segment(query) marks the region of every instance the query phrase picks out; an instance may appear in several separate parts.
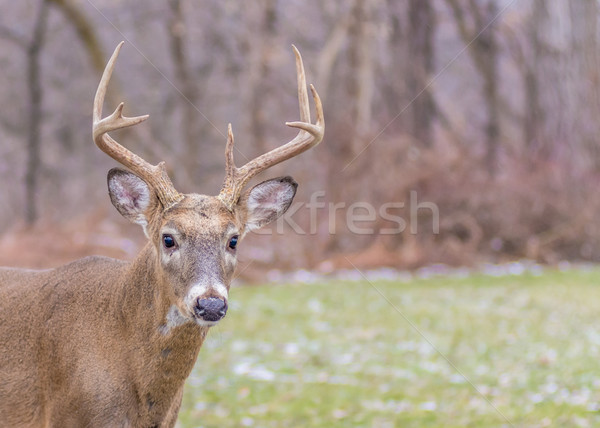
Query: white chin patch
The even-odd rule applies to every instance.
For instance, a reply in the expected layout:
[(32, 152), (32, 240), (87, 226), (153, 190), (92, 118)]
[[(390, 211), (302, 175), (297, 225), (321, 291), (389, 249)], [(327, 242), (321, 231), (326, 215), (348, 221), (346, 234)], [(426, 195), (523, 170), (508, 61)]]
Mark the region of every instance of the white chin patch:
[(195, 322), (200, 326), (208, 327), (213, 326), (219, 323), (220, 320), (216, 321), (206, 321), (200, 318), (195, 318)]

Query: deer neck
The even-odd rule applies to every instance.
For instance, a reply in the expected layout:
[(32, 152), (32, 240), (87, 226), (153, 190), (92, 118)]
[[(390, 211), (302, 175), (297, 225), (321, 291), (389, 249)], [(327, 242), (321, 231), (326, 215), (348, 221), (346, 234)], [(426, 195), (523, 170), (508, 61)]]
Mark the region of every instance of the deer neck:
[(143, 375), (139, 377), (145, 379), (144, 390), (152, 390), (155, 386), (163, 391), (170, 385), (175, 388), (182, 385), (185, 379), (190, 373), (196, 360), (200, 348), (208, 332), (208, 328), (199, 326), (195, 322), (184, 319), (173, 320), (174, 295), (171, 289), (160, 277), (158, 257), (152, 243), (147, 243), (131, 266), (125, 282), (122, 303), (126, 331), (140, 346), (134, 350), (137, 367)]

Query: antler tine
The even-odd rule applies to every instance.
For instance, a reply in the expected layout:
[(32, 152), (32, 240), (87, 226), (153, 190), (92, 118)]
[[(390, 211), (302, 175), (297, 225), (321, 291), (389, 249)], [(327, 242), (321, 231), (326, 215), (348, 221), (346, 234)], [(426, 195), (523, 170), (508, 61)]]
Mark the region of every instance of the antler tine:
[(296, 60), (297, 81), (298, 85), (298, 98), (299, 102), (300, 118), (302, 122), (306, 122), (310, 123), (310, 109), (308, 95), (306, 88), (306, 78), (302, 59), (300, 53), (296, 47), (296, 46), (292, 44), (292, 48), (294, 52)]
[(226, 175), (222, 189), (218, 197), (227, 207), (231, 211), (238, 200), (245, 185), (255, 176), (261, 172), (279, 163), (296, 156), (320, 143), (323, 138), (325, 125), (322, 104), (319, 96), (313, 85), (310, 86), (315, 105), (316, 117), (316, 124), (311, 123), (309, 102), (304, 68), (301, 56), (297, 48), (292, 45), (295, 55), (298, 86), (298, 93), (300, 116), (301, 121), (286, 122), (286, 125), (300, 130), (294, 139), (282, 146), (276, 148), (250, 161), (240, 168), (236, 167), (233, 158), (233, 152), (234, 142), (230, 124), (228, 128), (228, 138), (226, 148)]
[(105, 153), (118, 162), (127, 167), (147, 182), (155, 191), (165, 211), (184, 197), (176, 191), (166, 171), (165, 163), (161, 162), (157, 165), (152, 165), (134, 153), (125, 148), (110, 136), (108, 132), (132, 126), (145, 121), (149, 116), (126, 117), (122, 114), (124, 103), (120, 103), (112, 114), (102, 120), (102, 109), (108, 85), (118, 56), (124, 42), (120, 42), (116, 48), (105, 68), (95, 96), (93, 110), (93, 139), (97, 146)]

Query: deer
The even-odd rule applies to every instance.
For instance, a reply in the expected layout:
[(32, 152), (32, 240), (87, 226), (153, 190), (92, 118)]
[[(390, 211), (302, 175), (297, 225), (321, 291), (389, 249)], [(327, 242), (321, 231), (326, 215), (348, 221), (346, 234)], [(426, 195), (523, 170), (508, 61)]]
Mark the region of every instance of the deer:
[(123, 115), (124, 103), (120, 103), (112, 114), (102, 118), (104, 99), (123, 41), (116, 48), (106, 66), (96, 92), (93, 105), (93, 140), (102, 151), (126, 168), (113, 168), (107, 173), (109, 199), (120, 214), (143, 229), (147, 242), (133, 261), (129, 262), (98, 256), (87, 257), (50, 270), (0, 269), (0, 427), (174, 427), (180, 409), (185, 381), (191, 373), (209, 329), (223, 319), (228, 309), (228, 295), (236, 264), (236, 250), (242, 239), (251, 231), (267, 225), (285, 213), (296, 194), (297, 183), (289, 176), (270, 179), (245, 189), (251, 179), (272, 166), (296, 156), (320, 143), (325, 132), (322, 103), (314, 86), (310, 86), (315, 106), (316, 122), (312, 123), (304, 67), (298, 50), (294, 45), (301, 121), (286, 122), (287, 126), (298, 129), (298, 134), (290, 141), (237, 167), (234, 161), (234, 136), (229, 123), (225, 151), (225, 178), (219, 195), (179, 194), (170, 180), (164, 161), (153, 165), (127, 149), (110, 136), (110, 132), (133, 126), (146, 120), (148, 116), (127, 117)]

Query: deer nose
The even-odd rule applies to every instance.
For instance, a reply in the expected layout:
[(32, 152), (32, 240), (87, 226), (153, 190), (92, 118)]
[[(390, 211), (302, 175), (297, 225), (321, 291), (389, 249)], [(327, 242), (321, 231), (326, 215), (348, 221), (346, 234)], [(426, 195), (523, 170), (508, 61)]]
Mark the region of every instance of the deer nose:
[(227, 311), (227, 303), (223, 299), (212, 297), (208, 298), (198, 299), (195, 309), (196, 315), (197, 315), (206, 321), (214, 322), (219, 320), (224, 317)]

